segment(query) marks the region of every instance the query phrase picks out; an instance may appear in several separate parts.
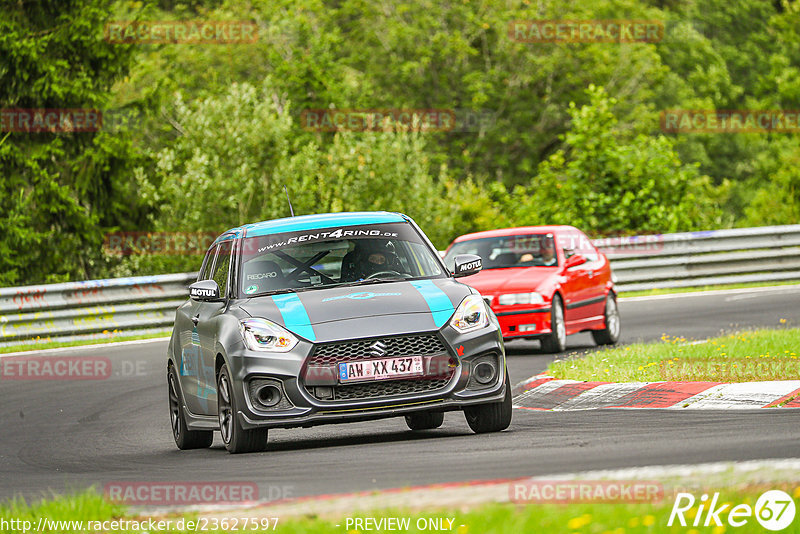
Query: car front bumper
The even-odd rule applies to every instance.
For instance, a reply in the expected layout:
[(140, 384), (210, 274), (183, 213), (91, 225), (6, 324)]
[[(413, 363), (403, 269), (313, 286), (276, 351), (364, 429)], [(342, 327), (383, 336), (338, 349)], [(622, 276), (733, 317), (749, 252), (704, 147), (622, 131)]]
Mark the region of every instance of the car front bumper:
[(548, 305), (535, 307), (527, 306), (494, 306), (493, 310), (498, 319), (503, 337), (504, 339), (534, 337), (551, 333), (551, 308), (549, 304)]
[[(505, 393), (506, 362), (499, 323), (492, 321), (488, 327), (463, 335), (448, 325), (435, 332), (410, 333), (391, 337), (436, 336), (445, 350), (423, 356), (426, 375), (419, 377), (397, 380), (379, 380), (361, 384), (361, 389), (353, 389), (354, 385), (340, 385), (334, 369), (331, 377), (315, 368), (313, 373), (309, 372), (309, 364), (321, 346), (303, 340), (289, 353), (267, 355), (249, 350), (242, 344), (226, 358), (234, 381), (238, 420), (242, 428), (284, 428), (374, 419), (397, 416), (419, 411), (443, 411), (458, 410), (470, 405), (503, 401)], [(280, 391), (282, 400), (273, 406), (266, 409), (258, 398), (258, 387), (263, 384), (274, 386)], [(490, 362), (495, 368), (495, 377), (486, 384), (478, 383), (474, 368), (481, 362)], [(317, 391), (334, 391), (333, 398), (320, 398)], [(360, 397), (352, 392), (363, 390), (370, 393)], [(335, 344), (357, 342), (362, 340), (339, 340)], [(387, 337), (377, 336), (365, 340), (383, 339)], [(390, 352), (385, 358), (395, 357)]]

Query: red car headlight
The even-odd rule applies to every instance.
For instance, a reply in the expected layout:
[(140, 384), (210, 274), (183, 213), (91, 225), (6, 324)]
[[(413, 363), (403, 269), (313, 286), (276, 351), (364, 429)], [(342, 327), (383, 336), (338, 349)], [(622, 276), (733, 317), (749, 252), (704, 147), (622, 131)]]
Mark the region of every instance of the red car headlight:
[(530, 304), (543, 304), (544, 300), (543, 296), (537, 292), (505, 294), (499, 296), (498, 303), (501, 305)]

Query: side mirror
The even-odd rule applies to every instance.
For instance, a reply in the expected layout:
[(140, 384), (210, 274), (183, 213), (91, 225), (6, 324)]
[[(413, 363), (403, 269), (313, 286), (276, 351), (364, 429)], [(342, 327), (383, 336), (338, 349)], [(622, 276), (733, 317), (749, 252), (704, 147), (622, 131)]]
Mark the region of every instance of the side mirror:
[(587, 260), (583, 255), (579, 254), (574, 254), (567, 259), (565, 263), (565, 270), (570, 268), (584, 264)]
[(480, 256), (469, 254), (455, 256), (454, 263), (454, 277), (457, 278), (472, 275), (478, 273), (482, 268), (482, 260)]
[(190, 285), (189, 290), (191, 299), (199, 301), (212, 301), (220, 299), (220, 293), (218, 285), (213, 279), (205, 280), (198, 281)]

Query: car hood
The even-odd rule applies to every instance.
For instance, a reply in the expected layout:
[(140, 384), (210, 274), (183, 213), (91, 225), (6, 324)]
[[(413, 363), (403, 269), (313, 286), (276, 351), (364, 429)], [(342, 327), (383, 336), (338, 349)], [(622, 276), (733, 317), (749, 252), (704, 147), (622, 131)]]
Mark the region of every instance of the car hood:
[(558, 273), (558, 267), (514, 267), (516, 268), (485, 269), (474, 275), (460, 279), (484, 295), (494, 295), (502, 293), (523, 292), (535, 290), (543, 283)]
[(310, 290), (301, 292), (251, 298), (241, 304), (240, 308), (253, 317), (263, 317), (282, 325), (294, 333), (310, 341), (324, 341), (396, 334), (418, 331), (431, 331), (442, 327), (450, 318), (459, 304), (471, 291), (469, 287), (452, 279), (442, 279), (389, 282), (369, 285)]

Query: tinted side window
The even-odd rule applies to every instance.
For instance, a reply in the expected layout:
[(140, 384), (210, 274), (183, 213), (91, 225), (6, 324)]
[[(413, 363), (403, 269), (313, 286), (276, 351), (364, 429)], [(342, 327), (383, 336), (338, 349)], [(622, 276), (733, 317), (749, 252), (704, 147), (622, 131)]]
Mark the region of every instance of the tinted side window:
[(218, 245), (218, 252), (213, 271), (212, 277), (217, 283), (219, 287), (220, 296), (226, 296), (227, 284), (230, 267), (233, 241), (229, 240), (223, 242)]
[(599, 257), (596, 249), (589, 238), (585, 234), (581, 233), (580, 235), (582, 244), (581, 249), (579, 252), (587, 258), (587, 262), (595, 262), (599, 260)]
[(570, 232), (559, 237), (559, 242), (562, 244), (565, 258), (566, 260), (573, 255), (579, 254), (585, 257), (588, 262), (594, 262), (599, 260), (598, 254), (590, 239), (583, 232)]
[(217, 248), (216, 246), (212, 246), (207, 252), (202, 265), (197, 279), (198, 281), (210, 279), (209, 274), (214, 262), (214, 258)]

